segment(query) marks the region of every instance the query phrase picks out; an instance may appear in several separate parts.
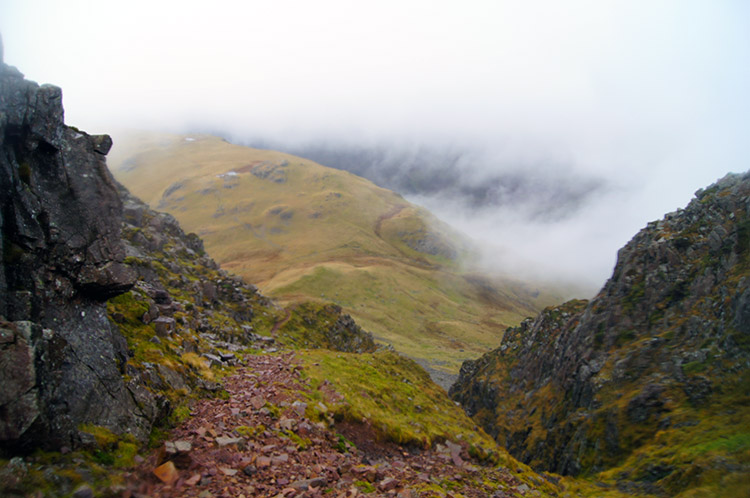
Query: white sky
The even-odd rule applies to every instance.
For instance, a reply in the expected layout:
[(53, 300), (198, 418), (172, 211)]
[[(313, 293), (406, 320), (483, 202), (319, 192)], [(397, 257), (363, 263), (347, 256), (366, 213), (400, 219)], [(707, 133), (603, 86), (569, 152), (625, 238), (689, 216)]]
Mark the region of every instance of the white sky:
[(606, 178), (614, 193), (598, 198), (569, 223), (539, 228), (501, 216), (440, 210), (440, 202), (433, 202), (437, 212), (489, 244), (517, 245), (528, 259), (547, 261), (599, 284), (609, 275), (617, 249), (648, 221), (687, 203), (695, 191), (731, 171), (747, 171), (750, 148), (750, 2), (742, 0), (391, 1), (163, 1), (3, 0), (0, 4), (0, 26), (7, 63), (16, 66), (30, 79), (63, 87), (67, 122), (95, 134), (123, 126), (179, 130), (197, 126), (234, 134), (301, 139), (336, 139), (368, 142), (391, 139), (440, 144), (457, 143), (480, 147), (507, 162), (568, 163), (573, 173)]

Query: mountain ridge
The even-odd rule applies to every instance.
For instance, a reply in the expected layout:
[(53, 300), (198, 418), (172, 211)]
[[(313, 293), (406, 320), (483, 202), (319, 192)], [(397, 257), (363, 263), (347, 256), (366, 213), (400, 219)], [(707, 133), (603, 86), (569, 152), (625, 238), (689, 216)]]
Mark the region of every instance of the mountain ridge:
[[(750, 359), (748, 309), (748, 279), (750, 174), (728, 175), (704, 190), (699, 190), (689, 205), (643, 228), (619, 253), (613, 275), (594, 299), (555, 306), (507, 331), (499, 348), (477, 360), (464, 363), (459, 380), (451, 389), (452, 397), (517, 457), (537, 468), (575, 475), (607, 475), (617, 481), (622, 489), (642, 492), (676, 494), (691, 488), (714, 489), (724, 477), (735, 491), (748, 476), (746, 429), (750, 415), (748, 391)], [(689, 457), (704, 447), (714, 447), (713, 454)], [(717, 476), (716, 468), (729, 470), (728, 476)], [(721, 445), (724, 440), (735, 441), (733, 449)]]

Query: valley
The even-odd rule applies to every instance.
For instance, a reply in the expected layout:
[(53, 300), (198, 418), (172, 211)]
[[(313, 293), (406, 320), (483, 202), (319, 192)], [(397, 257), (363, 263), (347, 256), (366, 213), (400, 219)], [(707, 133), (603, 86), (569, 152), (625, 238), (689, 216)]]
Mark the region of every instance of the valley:
[(106, 161), (113, 141), (108, 135), (91, 135), (64, 124), (61, 89), (28, 81), (17, 69), (0, 64), (0, 349), (0, 495), (12, 497), (272, 496), (282, 498), (594, 497), (745, 497), (750, 486), (750, 173), (728, 175), (697, 193), (689, 205), (648, 224), (620, 250), (613, 275), (593, 299), (563, 301), (564, 290), (488, 275), (472, 266), (475, 250), (460, 234), (403, 198), (354, 175), (282, 153), (236, 146), (212, 136), (152, 134), (136, 136)]
[(171, 213), (188, 230), (196, 232), (205, 241), (207, 250), (223, 267), (258, 285), (264, 293), (289, 305), (310, 299), (339, 305), (380, 341), (452, 379), (463, 360), (474, 358), (496, 345), (505, 329), (542, 308), (562, 299), (565, 291), (543, 283), (527, 283), (490, 275), (471, 264), (475, 254), (469, 240), (397, 194), (349, 173), (325, 167), (289, 154), (232, 145), (216, 137), (136, 133), (122, 136), (108, 161), (116, 178), (154, 208)]

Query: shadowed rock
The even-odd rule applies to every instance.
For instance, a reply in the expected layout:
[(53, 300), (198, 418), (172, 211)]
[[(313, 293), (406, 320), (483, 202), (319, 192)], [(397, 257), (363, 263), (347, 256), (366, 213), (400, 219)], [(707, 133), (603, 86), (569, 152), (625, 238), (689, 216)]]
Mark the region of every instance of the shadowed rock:
[(100, 425), (119, 433), (128, 431), (140, 439), (146, 438), (151, 428), (150, 396), (139, 393), (140, 405), (123, 381), (122, 373), (127, 356), (126, 340), (110, 326), (106, 313), (106, 300), (131, 288), (135, 274), (123, 264), (124, 250), (120, 237), (122, 206), (104, 158), (112, 143), (108, 136), (91, 136), (64, 124), (61, 89), (28, 81), (17, 69), (1, 64), (0, 69), (0, 246), (3, 252), (0, 267), (0, 317), (4, 317), (0, 347), (0, 437), (3, 446), (16, 448), (76, 446), (80, 424)]

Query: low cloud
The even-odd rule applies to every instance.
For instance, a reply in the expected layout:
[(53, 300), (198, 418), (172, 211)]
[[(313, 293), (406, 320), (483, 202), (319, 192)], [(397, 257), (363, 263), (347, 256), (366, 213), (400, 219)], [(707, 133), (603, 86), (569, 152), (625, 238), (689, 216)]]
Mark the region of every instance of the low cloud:
[[(688, 203), (693, 192), (731, 171), (746, 171), (750, 148), (750, 29), (750, 4), (743, 1), (710, 2), (683, 0), (653, 2), (584, 0), (524, 2), (508, 1), (384, 1), (367, 4), (335, 0), (258, 2), (214, 1), (116, 2), (7, 0), (0, 7), (5, 61), (41, 83), (50, 82), (63, 87), (67, 122), (97, 134), (123, 126), (180, 132), (213, 131), (242, 144), (262, 139), (292, 149), (312, 148), (369, 151), (360, 161), (383, 185), (387, 180), (487, 246), (487, 259), (511, 270), (539, 268), (593, 282), (603, 282), (613, 265), (616, 250), (647, 222)], [(434, 176), (435, 191), (408, 190), (409, 179)]]

